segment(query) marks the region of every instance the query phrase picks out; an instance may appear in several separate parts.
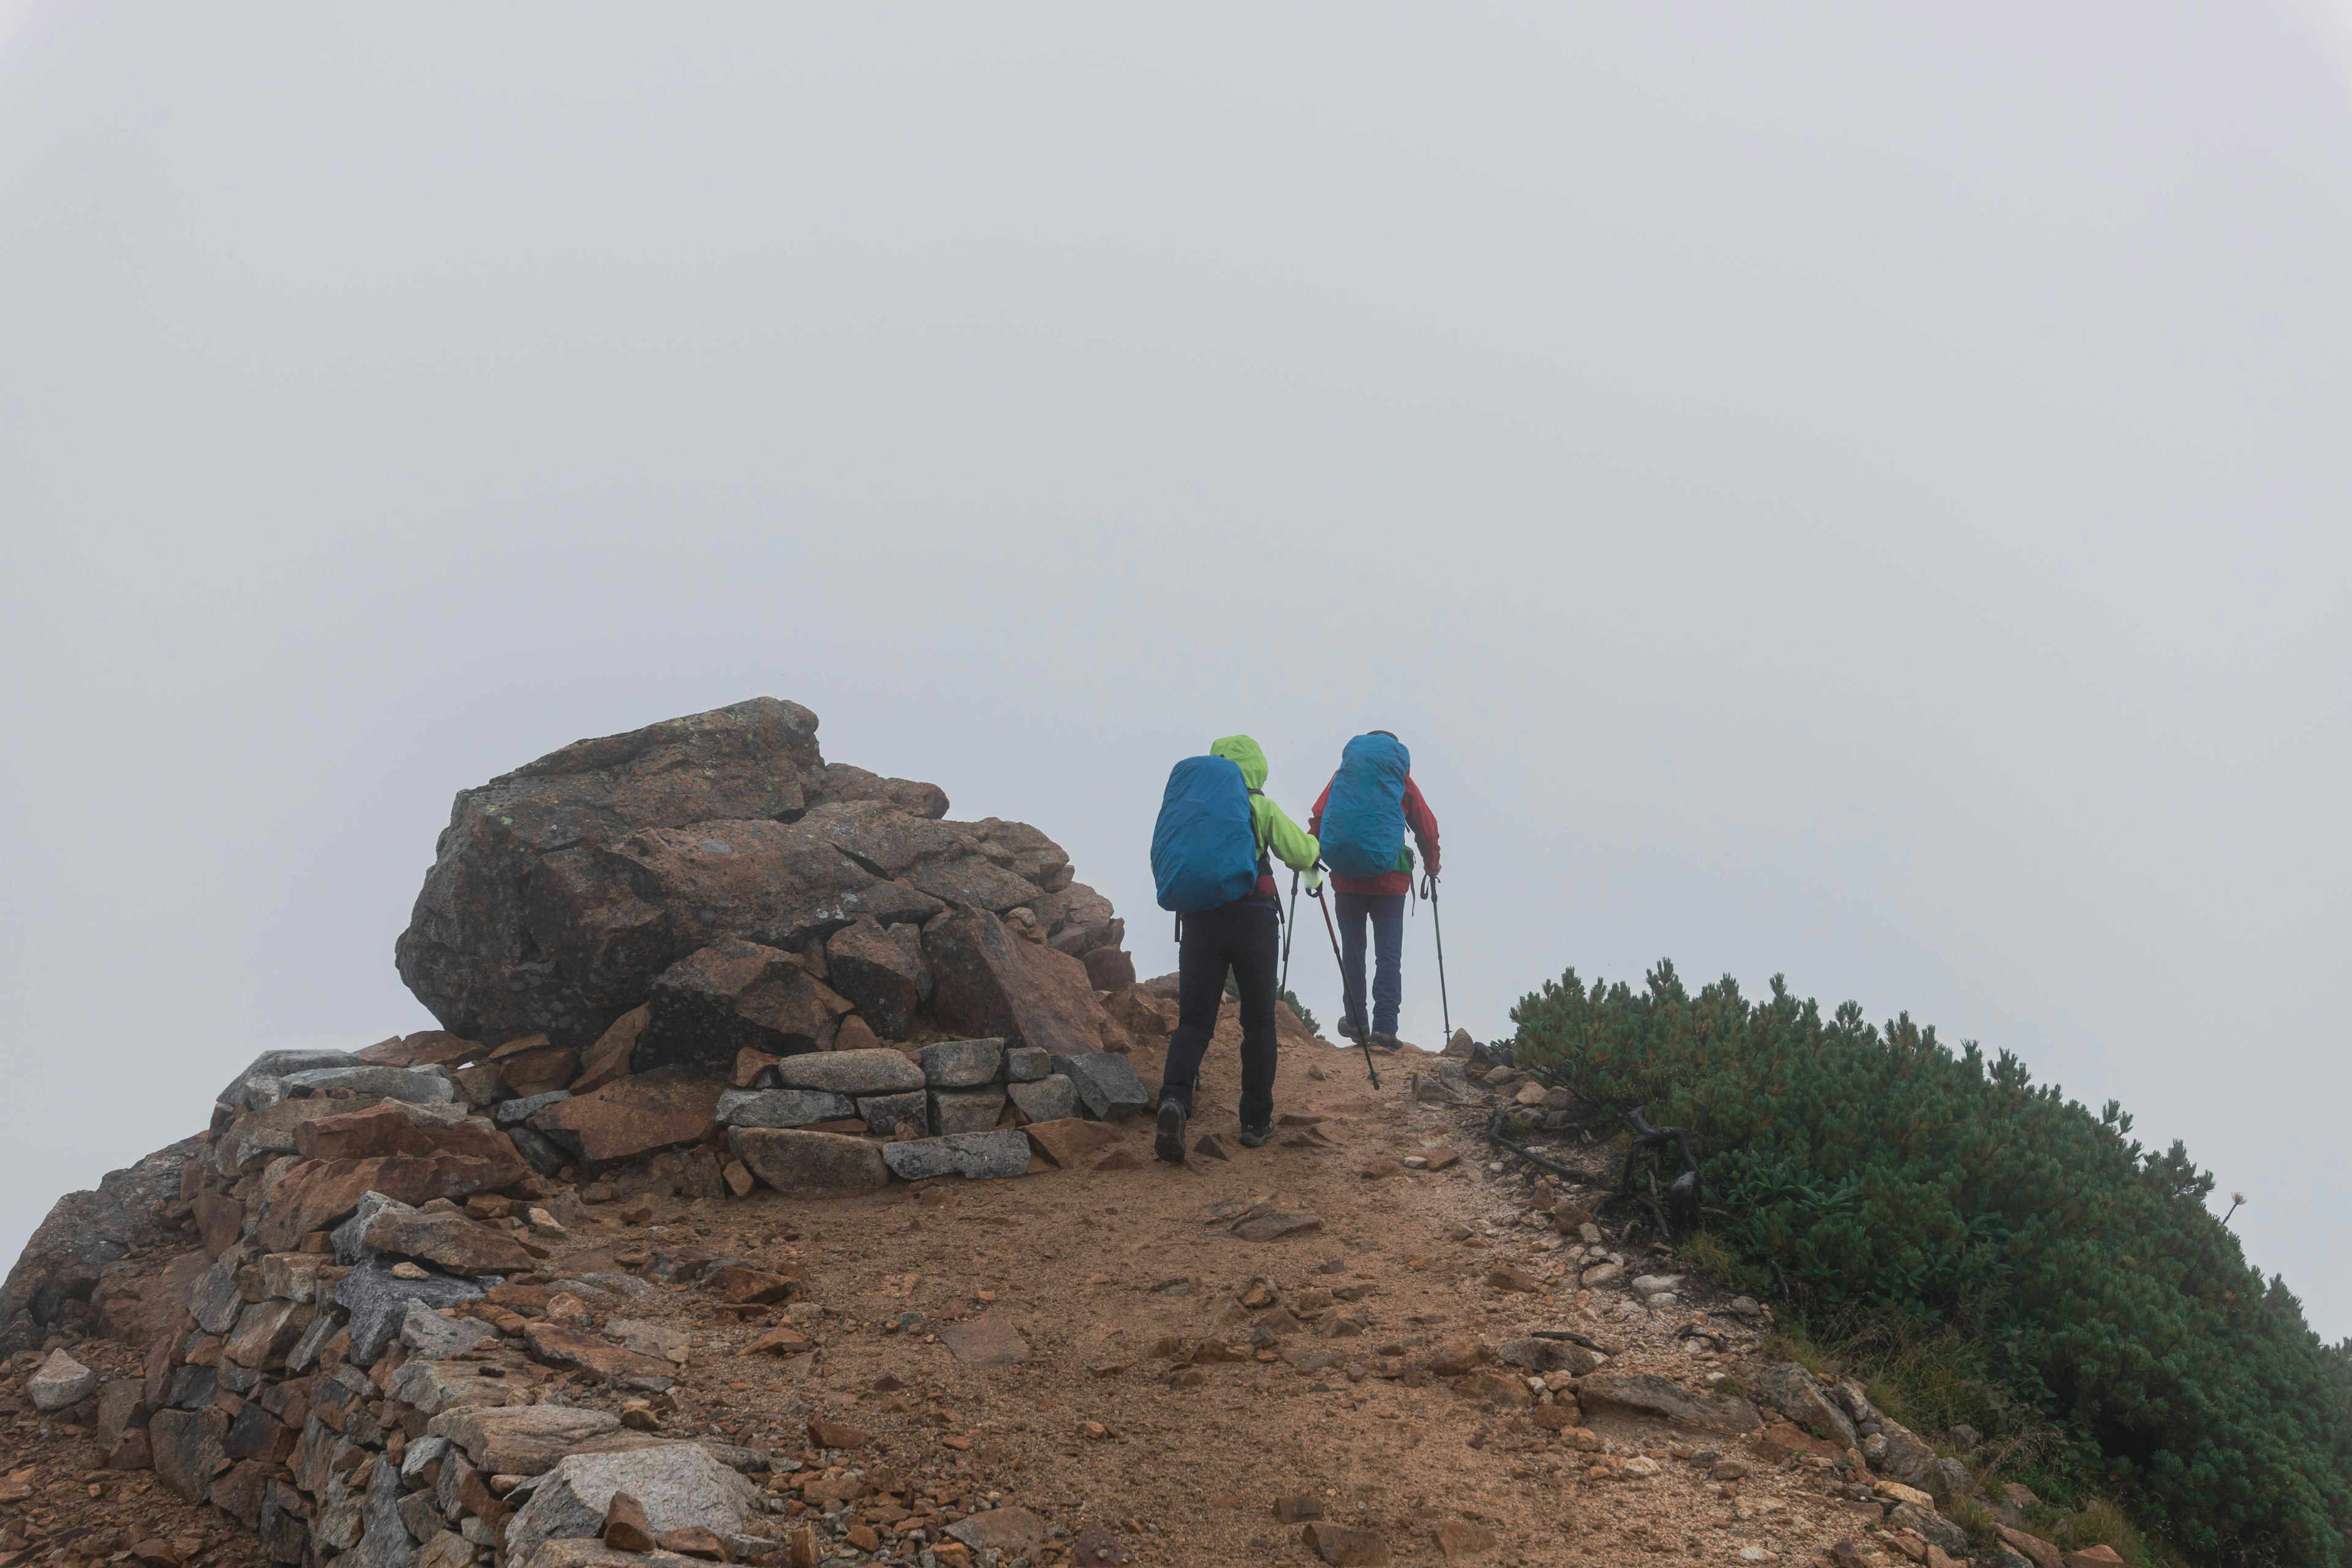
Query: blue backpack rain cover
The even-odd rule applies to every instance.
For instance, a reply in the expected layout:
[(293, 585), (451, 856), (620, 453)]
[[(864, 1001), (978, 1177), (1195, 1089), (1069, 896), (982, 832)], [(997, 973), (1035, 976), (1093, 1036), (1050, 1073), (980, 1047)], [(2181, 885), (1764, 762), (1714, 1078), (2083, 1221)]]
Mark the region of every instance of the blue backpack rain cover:
[(1248, 894), (1256, 883), (1258, 853), (1248, 791), (1240, 766), (1226, 758), (1206, 755), (1183, 758), (1171, 769), (1154, 833), (1150, 855), (1160, 908), (1181, 914), (1201, 912), (1224, 906)]
[(1404, 845), (1403, 795), (1410, 766), (1409, 751), (1401, 742), (1382, 734), (1363, 734), (1348, 742), (1321, 819), (1321, 858), (1334, 873), (1352, 878), (1372, 878), (1397, 869)]

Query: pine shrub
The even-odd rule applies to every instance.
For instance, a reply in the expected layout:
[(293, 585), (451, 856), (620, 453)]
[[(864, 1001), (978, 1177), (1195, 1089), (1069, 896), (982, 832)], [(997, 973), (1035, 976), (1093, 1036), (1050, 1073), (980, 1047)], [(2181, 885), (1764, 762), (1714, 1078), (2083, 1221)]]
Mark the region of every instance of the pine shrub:
[(1751, 1005), (1728, 976), (1692, 995), (1663, 962), (1639, 994), (1625, 984), (1584, 986), (1572, 970), (1513, 1009), (1518, 1062), (1555, 1066), (1589, 1095), (1691, 1130), (1701, 1148), (1717, 1243), (1768, 1278), (1783, 1278), (1811, 1312), (1893, 1315), (1969, 1335), (1997, 1398), (2060, 1435), (2065, 1466), (2197, 1563), (2337, 1566), (2352, 1563), (2352, 1344), (2323, 1346), (2281, 1279), (2266, 1283), (2205, 1203), (2214, 1185), (2178, 1142), (2161, 1153), (2130, 1140), (2131, 1118), (2112, 1101), (2097, 1115), (2032, 1079), (2014, 1055), (1945, 1047), (1906, 1015), (1876, 1029), (1848, 1002), (1829, 1017), (1774, 977), (1769, 998)]

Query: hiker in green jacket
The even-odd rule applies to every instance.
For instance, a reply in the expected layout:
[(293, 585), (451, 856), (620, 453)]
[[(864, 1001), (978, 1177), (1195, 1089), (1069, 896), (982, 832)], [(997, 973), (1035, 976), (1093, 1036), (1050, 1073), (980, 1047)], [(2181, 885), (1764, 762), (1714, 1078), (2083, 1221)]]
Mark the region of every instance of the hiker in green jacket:
[(1243, 1033), (1240, 1142), (1255, 1149), (1270, 1133), (1276, 1061), (1276, 1006), (1278, 988), (1280, 911), (1272, 862), (1277, 859), (1319, 883), (1318, 844), (1261, 791), (1269, 769), (1263, 752), (1252, 738), (1238, 734), (1215, 741), (1209, 752), (1238, 764), (1248, 790), (1253, 827), (1258, 848), (1258, 879), (1249, 893), (1221, 908), (1183, 915), (1180, 952), (1180, 1022), (1171, 1039), (1159, 1100), (1154, 1152), (1164, 1161), (1181, 1163), (1198, 1069), (1216, 1025), (1229, 968), (1237, 982)]

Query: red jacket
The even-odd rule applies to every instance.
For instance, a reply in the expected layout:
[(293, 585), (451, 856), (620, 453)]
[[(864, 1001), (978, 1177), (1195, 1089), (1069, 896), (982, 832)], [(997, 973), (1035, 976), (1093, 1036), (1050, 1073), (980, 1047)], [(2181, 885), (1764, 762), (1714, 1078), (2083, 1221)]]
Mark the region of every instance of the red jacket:
[[(1439, 828), (1433, 815), (1408, 773), (1402, 798), (1403, 816), (1420, 847), (1423, 870), (1435, 876), (1440, 867)], [(1332, 874), (1328, 879), (1337, 891), (1362, 895), (1405, 895), (1412, 890), (1412, 873), (1399, 868), (1374, 878), (1351, 878)], [(1307, 831), (1318, 837), (1331, 786), (1328, 784), (1312, 806)]]

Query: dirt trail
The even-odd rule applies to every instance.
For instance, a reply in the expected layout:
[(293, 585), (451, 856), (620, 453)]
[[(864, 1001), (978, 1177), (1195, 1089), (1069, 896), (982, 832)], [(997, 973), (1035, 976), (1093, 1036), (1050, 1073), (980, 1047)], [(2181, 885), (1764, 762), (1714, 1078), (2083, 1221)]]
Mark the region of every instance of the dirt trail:
[[(1413, 1049), (1382, 1058), (1377, 1092), (1359, 1054), (1289, 1037), (1280, 1056), (1276, 1139), (1253, 1152), (1234, 1142), (1237, 1076), (1230, 1018), (1206, 1066), (1193, 1135), (1221, 1134), (1233, 1157), (1154, 1162), (1148, 1121), (1125, 1123), (1104, 1156), (1017, 1181), (932, 1183), (844, 1199), (656, 1200), (622, 1222), (619, 1205), (598, 1205), (578, 1239), (626, 1265), (690, 1247), (806, 1277), (806, 1292), (780, 1309), (730, 1310), (706, 1286), (679, 1285), (595, 1312), (688, 1330), (688, 1364), (678, 1387), (634, 1417), (673, 1436), (722, 1437), (807, 1467), (776, 1478), (780, 1565), (804, 1523), (817, 1561), (968, 1562), (940, 1532), (961, 1516), (1017, 1504), (1055, 1531), (1033, 1563), (1228, 1560), (1318, 1561), (1302, 1523), (1314, 1515), (1326, 1555), (1371, 1550), (1338, 1528), (1374, 1532), (1390, 1561), (1806, 1561), (1863, 1523), (1812, 1469), (1769, 1463), (1742, 1442), (1686, 1428), (1591, 1416), (1581, 1434), (1523, 1405), (1528, 1373), (1493, 1362), (1460, 1376), (1465, 1341), (1496, 1348), (1538, 1329), (1575, 1329), (1611, 1351), (1609, 1372), (1660, 1372), (1694, 1389), (1741, 1370), (1757, 1334), (1692, 1280), (1673, 1310), (1652, 1311), (1624, 1284), (1668, 1260), (1644, 1250), (1613, 1285), (1580, 1291), (1563, 1236), (1523, 1213), (1527, 1171), (1488, 1169), (1486, 1095), (1459, 1106), (1415, 1103), (1412, 1084), (1437, 1060)], [(257, 1562), (252, 1536), (210, 1510), (177, 1503), (148, 1476), (94, 1470), (90, 1445), (27, 1411), (9, 1424), (0, 1462), (23, 1495), (0, 1494), (0, 1568), (34, 1535), (28, 1563), (177, 1537), (180, 1562)], [(1320, 1223), (1275, 1241), (1241, 1240), (1232, 1223), (1263, 1202)], [(744, 1354), (751, 1341), (787, 1321), (814, 1342), (809, 1355)], [(620, 1409), (635, 1395), (574, 1375), (562, 1389), (575, 1403)], [(866, 1434), (863, 1446), (824, 1453), (809, 1446), (813, 1416)], [(950, 1342), (992, 1331), (1017, 1360), (971, 1365)], [(78, 1350), (110, 1376), (134, 1371), (136, 1351), (89, 1341)], [(1112, 1557), (1075, 1555), (1090, 1526), (1116, 1540)], [(803, 1496), (859, 1491), (878, 1479), (897, 1489), (808, 1506)], [(1451, 1152), (1461, 1157), (1438, 1172), (1390, 1163)], [(1133, 1065), (1155, 1085), (1160, 1053), (1139, 1047)], [(1723, 1479), (1716, 1458), (1751, 1462), (1750, 1479)], [(1716, 1342), (1680, 1332), (1708, 1307)]]

